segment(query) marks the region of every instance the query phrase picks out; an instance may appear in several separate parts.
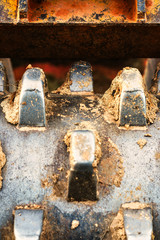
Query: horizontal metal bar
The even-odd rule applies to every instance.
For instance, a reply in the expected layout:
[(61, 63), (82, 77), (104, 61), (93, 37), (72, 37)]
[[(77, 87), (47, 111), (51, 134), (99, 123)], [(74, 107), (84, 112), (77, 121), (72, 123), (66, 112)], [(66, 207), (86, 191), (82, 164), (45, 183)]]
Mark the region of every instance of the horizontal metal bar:
[(25, 58), (51, 58), (65, 60), (63, 59), (72, 60), (79, 60), (79, 59), (93, 62), (106, 59), (113, 58), (140, 57), (160, 57), (160, 30), (159, 32), (160, 24), (135, 23), (121, 24), (117, 23), (109, 24), (57, 24), (22, 24), (23, 23), (15, 24), (0, 24), (0, 30), (1, 34), (0, 39), (0, 57)]

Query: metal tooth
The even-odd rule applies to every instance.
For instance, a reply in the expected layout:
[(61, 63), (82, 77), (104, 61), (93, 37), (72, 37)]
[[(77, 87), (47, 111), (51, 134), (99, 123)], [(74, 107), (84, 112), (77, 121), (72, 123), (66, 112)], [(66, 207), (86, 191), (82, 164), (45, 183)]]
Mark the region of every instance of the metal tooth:
[(5, 91), (6, 91), (6, 87), (7, 79), (5, 68), (2, 62), (0, 60), (0, 96), (3, 96)]
[(125, 209), (124, 212), (124, 224), (125, 230), (127, 237), (128, 240), (151, 240), (152, 238), (153, 227), (152, 224), (152, 215), (151, 208), (147, 207), (143, 209)]
[(92, 165), (95, 159), (95, 139), (94, 135), (91, 131), (85, 130), (77, 130), (73, 131), (71, 136), (70, 153), (70, 166), (71, 166), (69, 178), (68, 193), (68, 199), (78, 201), (93, 200), (93, 201), (97, 199), (97, 178)]
[(24, 19), (27, 18), (28, 10), (28, 0), (19, 0), (18, 11), (19, 9), (19, 17), (20, 19)]
[(137, 8), (138, 16), (138, 20), (145, 20), (145, 13), (146, 11), (145, 0), (137, 0)]
[(123, 126), (127, 124), (131, 126), (146, 126), (146, 103), (144, 90), (143, 85), (143, 81), (142, 77), (140, 73), (137, 69), (129, 68), (128, 69), (124, 69), (121, 74), (121, 76), (123, 80), (122, 85), (122, 90), (120, 100), (120, 110), (119, 108), (120, 116), (120, 126)]
[(16, 210), (15, 212), (14, 227), (14, 231), (15, 239), (18, 240), (39, 240), (41, 235), (43, 220), (43, 210), (39, 210), (33, 209), (35, 210), (20, 209), (22, 210)]
[(45, 126), (46, 119), (45, 118), (45, 110), (44, 91), (45, 75), (43, 71), (41, 69), (37, 68), (27, 69), (23, 76), (22, 81), (22, 87), (20, 96), (19, 115), (19, 125), (32, 126), (41, 126), (39, 127)]
[(5, 84), (6, 87), (9, 92), (12, 93), (16, 91), (16, 84), (13, 70), (11, 60), (10, 58), (0, 58), (0, 62), (4, 63), (2, 65), (4, 66), (6, 77), (7, 75), (6, 80), (7, 80)]
[(81, 61), (76, 63), (71, 67), (69, 75), (70, 75), (70, 81), (73, 83), (70, 86), (71, 93), (72, 92), (93, 92), (93, 82), (92, 73), (92, 69), (90, 64), (86, 62)]

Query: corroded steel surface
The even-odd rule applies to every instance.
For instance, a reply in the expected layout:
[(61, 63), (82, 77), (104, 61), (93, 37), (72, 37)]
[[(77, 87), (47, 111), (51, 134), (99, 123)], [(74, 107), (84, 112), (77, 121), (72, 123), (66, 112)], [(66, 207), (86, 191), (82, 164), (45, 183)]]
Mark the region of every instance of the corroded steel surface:
[(160, 45), (159, 41), (160, 35), (159, 27), (160, 17), (160, 5), (158, 0), (151, 0), (146, 2), (146, 18), (143, 22), (138, 22), (137, 16), (137, 3), (133, 0), (127, 1), (109, 0), (104, 2), (96, 0), (90, 1), (74, 1), (69, 0), (53, 1), (49, 0), (38, 4), (29, 1), (27, 18), (19, 19), (18, 6), (17, 1), (9, 0), (2, 0), (0, 3), (0, 29), (1, 33), (0, 40), (0, 53), (1, 57), (19, 57), (24, 58), (29, 57), (62, 59), (80, 60), (90, 60), (125, 57), (159, 57), (160, 53)]
[[(86, 22), (91, 23), (114, 22), (136, 22), (138, 17), (137, 12), (138, 11), (137, 6), (138, 5), (136, 0), (131, 0), (127, 1), (123, 0), (105, 0), (107, 1), (94, 0), (90, 1), (86, 0), (75, 1), (69, 0), (56, 0), (54, 1), (50, 0), (39, 2), (28, 0), (28, 7), (25, 8), (29, 10), (27, 15), (26, 13), (27, 21), (36, 23), (40, 22), (47, 23), (45, 22), (61, 23)], [(18, 6), (19, 0), (2, 0), (0, 4), (0, 22), (18, 22), (19, 20)], [(160, 5), (159, 0), (147, 0), (145, 9), (147, 22), (160, 22)], [(139, 0), (141, 5), (142, 0)]]

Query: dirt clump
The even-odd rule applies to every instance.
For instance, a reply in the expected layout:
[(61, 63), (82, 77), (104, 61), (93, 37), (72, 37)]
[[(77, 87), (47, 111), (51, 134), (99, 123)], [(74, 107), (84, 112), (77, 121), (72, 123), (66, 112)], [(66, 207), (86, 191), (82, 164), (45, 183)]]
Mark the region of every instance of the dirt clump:
[(147, 137), (152, 137), (152, 135), (148, 133), (143, 136)]
[(71, 230), (72, 230), (76, 229), (79, 225), (80, 224), (78, 220), (73, 220), (71, 224)]
[(157, 113), (159, 109), (158, 108), (158, 100), (153, 94), (149, 93), (146, 91), (146, 115), (147, 123), (149, 124), (153, 123), (156, 118), (157, 115), (155, 114)]
[(137, 142), (137, 143), (141, 149), (147, 144), (147, 143), (146, 139), (139, 139)]
[(124, 227), (123, 212), (122, 208), (121, 207), (119, 211), (118, 212), (118, 213), (114, 219), (111, 225), (110, 226), (111, 235), (113, 240), (127, 240)]
[(2, 169), (6, 163), (6, 157), (2, 149), (1, 142), (0, 143), (0, 191), (2, 187), (2, 179), (3, 181), (2, 174)]
[(20, 94), (22, 85), (22, 81), (20, 81), (16, 93), (10, 94), (3, 100), (1, 104), (2, 110), (5, 114), (5, 117), (8, 122), (12, 124), (18, 124), (19, 116), (19, 106)]

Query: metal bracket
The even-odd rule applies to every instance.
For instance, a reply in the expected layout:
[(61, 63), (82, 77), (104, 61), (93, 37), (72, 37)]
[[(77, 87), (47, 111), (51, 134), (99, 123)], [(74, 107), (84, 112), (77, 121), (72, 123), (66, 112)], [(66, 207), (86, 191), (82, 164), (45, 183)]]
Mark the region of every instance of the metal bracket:
[(45, 114), (45, 110), (44, 91), (45, 75), (43, 71), (41, 69), (37, 68), (27, 69), (23, 76), (22, 81), (22, 87), (20, 96), (19, 111), (19, 125), (32, 126), (37, 126), (41, 127), (45, 126), (46, 121)]
[(121, 76), (123, 80), (122, 85), (122, 89), (120, 99), (120, 110), (119, 108), (120, 116), (120, 126), (124, 126), (127, 124), (131, 126), (146, 126), (146, 103), (142, 77), (140, 73), (137, 69), (130, 68), (126, 68), (122, 70)]
[(97, 179), (96, 174), (93, 170), (93, 166), (92, 165), (95, 159), (95, 139), (94, 135), (91, 131), (85, 130), (77, 130), (73, 131), (71, 136), (70, 151), (70, 166), (71, 166), (69, 178), (68, 191), (68, 199), (71, 200), (79, 201), (92, 200), (92, 201), (97, 200)]
[(70, 86), (71, 93), (72, 92), (93, 92), (93, 84), (92, 69), (90, 64), (86, 62), (81, 61), (74, 64), (73, 65), (70, 70), (69, 74), (70, 80), (73, 83)]
[(22, 209), (20, 210), (16, 210), (15, 212), (14, 229), (15, 239), (18, 240), (39, 240), (42, 229), (43, 219), (43, 210), (35, 210), (37, 209), (31, 210), (26, 209)]

